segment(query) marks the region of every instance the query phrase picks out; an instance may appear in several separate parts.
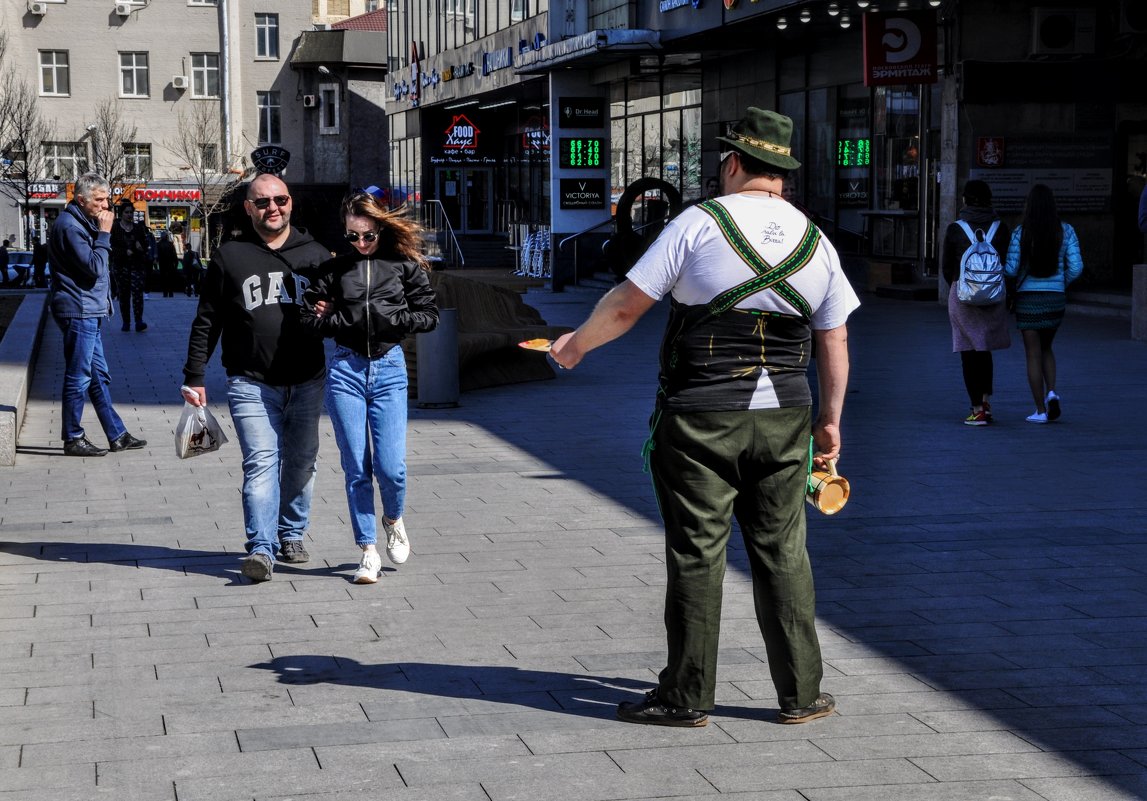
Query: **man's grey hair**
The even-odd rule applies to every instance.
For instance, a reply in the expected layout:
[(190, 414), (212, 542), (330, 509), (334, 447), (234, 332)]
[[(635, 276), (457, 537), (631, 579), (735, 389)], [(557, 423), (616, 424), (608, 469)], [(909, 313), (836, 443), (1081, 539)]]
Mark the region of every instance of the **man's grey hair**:
[(91, 172), (83, 174), (76, 180), (73, 195), (88, 198), (93, 190), (101, 189), (110, 192), (111, 188), (109, 181), (98, 173)]

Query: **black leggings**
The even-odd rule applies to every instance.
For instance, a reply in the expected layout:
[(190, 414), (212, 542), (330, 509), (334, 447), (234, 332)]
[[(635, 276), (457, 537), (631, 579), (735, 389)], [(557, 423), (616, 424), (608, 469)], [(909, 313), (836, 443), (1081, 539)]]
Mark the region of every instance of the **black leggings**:
[(991, 351), (960, 351), (964, 382), (971, 402), (974, 407), (982, 405), (984, 397), (993, 394), (993, 360)]

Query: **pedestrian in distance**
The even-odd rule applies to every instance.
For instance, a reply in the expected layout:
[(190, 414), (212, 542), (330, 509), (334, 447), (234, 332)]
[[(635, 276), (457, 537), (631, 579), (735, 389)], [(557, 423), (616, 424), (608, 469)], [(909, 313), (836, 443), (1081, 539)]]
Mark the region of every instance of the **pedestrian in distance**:
[(49, 259), (47, 245), (37, 238), (33, 245), (32, 254), (33, 276), (33, 285), (37, 288), (44, 288), (48, 286), (47, 277), (47, 271)]
[(327, 259), (327, 250), (307, 233), (290, 225), (292, 199), (285, 183), (274, 175), (262, 174), (248, 184), (242, 206), (252, 222), (253, 234), (222, 244), (215, 252), (201, 286), (197, 315), (191, 327), (182, 396), (196, 407), (208, 403), (205, 381), (206, 366), (216, 342), (221, 342), (229, 406), (243, 458), (242, 498), (247, 556), (242, 562), (241, 573), (253, 581), (271, 581), (276, 556), (286, 563), (305, 563), (310, 559), (303, 542), (308, 527), (319, 440), (318, 429), (326, 362), (321, 338), (304, 328), (299, 313), (313, 269)]
[(136, 332), (144, 332), (148, 326), (143, 320), (145, 284), (151, 263), (148, 238), (145, 226), (134, 221), (135, 210), (131, 204), (125, 202), (119, 206), (117, 223), (113, 227), (111, 235), (112, 257), (121, 318), (121, 331), (130, 331), (133, 312)]
[(1017, 322), (1024, 343), (1027, 376), (1036, 411), (1025, 419), (1030, 423), (1043, 424), (1061, 417), (1061, 400), (1056, 391), (1057, 367), (1052, 345), (1064, 316), (1067, 286), (1082, 274), (1083, 264), (1079, 240), (1073, 227), (1060, 219), (1052, 189), (1043, 184), (1034, 184), (1027, 195), (1022, 222), (1013, 231), (1007, 253), (1006, 274), (1015, 278), (1017, 289), (1015, 307)]
[[(1007, 253), (1010, 231), (992, 208), (992, 193), (988, 184), (980, 180), (969, 180), (964, 186), (963, 203), (956, 221), (949, 224), (944, 235), (941, 263), (942, 273), (950, 288), (947, 304), (952, 333), (952, 350), (960, 354), (963, 379), (972, 409), (963, 422), (970, 426), (986, 426), (993, 421), (990, 400), (993, 390), (994, 368), (992, 351), (1010, 348), (1010, 339), (1006, 297), (987, 305), (973, 305), (959, 300), (955, 285), (961, 271), (961, 260), (974, 242), (959, 222), (964, 222), (977, 238), (982, 231), (998, 255)], [(996, 227), (994, 233), (988, 237), (994, 223)]]
[(430, 332), (438, 325), (438, 314), (418, 225), (399, 213), (388, 211), (373, 194), (359, 190), (345, 197), (339, 210), (346, 237), (354, 251), (326, 262), (307, 293), (308, 309), (303, 316), (317, 332), (334, 339), (336, 346), (327, 371), (326, 404), (340, 453), (354, 540), (362, 551), (360, 565), (352, 577), (355, 583), (376, 583), (383, 563), (377, 549), (377, 523), (374, 498), (376, 480), (382, 503), (382, 521), (388, 559), (395, 564), (405, 563), (411, 549), (403, 518), (406, 488), (406, 446), (408, 375), (401, 342), (407, 335)]
[(167, 231), (161, 231), (157, 245), (157, 254), (160, 276), (161, 288), (163, 297), (174, 297), (174, 291), (177, 280), (177, 259), (176, 250), (171, 237)]
[[(723, 578), (732, 518), (739, 522), (750, 562), (755, 607), (780, 708), (779, 723), (802, 723), (832, 714), (836, 700), (820, 689), (823, 667), (816, 629), (813, 575), (806, 547), (805, 495), (810, 456), (821, 469), (841, 454), (840, 422), (848, 374), (846, 319), (860, 302), (844, 276), (836, 250), (809, 219), (781, 196), (784, 179), (801, 164), (791, 154), (792, 120), (778, 113), (751, 107), (728, 135), (721, 137), (720, 197), (684, 210), (576, 331), (556, 339), (549, 354), (561, 368), (574, 368), (588, 352), (620, 336), (667, 293), (672, 297), (668, 326), (662, 346), (659, 386), (646, 450), (665, 530), (667, 575), (665, 621), (669, 656), (656, 686), (641, 701), (620, 703), (616, 714), (624, 721), (673, 726), (704, 726), (714, 703)], [(807, 368), (814, 342), (817, 350), (819, 413), (813, 422)]]
[[(54, 320), (62, 332), (65, 363), (62, 397), (61, 434), (66, 456), (101, 457), (108, 453), (143, 448), (147, 443), (129, 433), (113, 405), (111, 393), (111, 379), (102, 344), (102, 324), (111, 314), (110, 278), (111, 232), (116, 219), (108, 204), (111, 187), (106, 179), (96, 173), (86, 173), (76, 181), (72, 200), (60, 214), (50, 233), (49, 248), (51, 265), (49, 306)], [(90, 400), (109, 444), (109, 449), (98, 447), (89, 440), (81, 423), (86, 398)]]

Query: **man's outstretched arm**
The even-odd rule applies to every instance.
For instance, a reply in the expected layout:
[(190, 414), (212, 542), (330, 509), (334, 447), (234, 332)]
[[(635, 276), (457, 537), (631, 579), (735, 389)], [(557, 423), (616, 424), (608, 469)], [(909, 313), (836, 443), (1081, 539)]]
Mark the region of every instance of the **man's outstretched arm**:
[(657, 301), (626, 279), (602, 298), (586, 321), (572, 333), (563, 335), (556, 340), (549, 354), (560, 367), (571, 369), (576, 366), (588, 352), (625, 334)]

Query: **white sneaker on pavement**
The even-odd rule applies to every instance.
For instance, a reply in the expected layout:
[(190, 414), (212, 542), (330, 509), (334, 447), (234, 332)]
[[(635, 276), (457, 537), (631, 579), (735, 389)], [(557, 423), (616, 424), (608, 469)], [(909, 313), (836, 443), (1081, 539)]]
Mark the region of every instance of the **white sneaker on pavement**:
[(397, 519), (392, 523), (388, 523), (384, 517), (382, 524), (387, 537), (386, 549), (388, 558), (395, 564), (403, 564), (407, 559), (410, 552), (409, 542), (402, 518)]
[(375, 550), (368, 550), (363, 552), (359, 568), (355, 571), (353, 581), (357, 584), (376, 583), (382, 568), (382, 562), (380, 554)]

